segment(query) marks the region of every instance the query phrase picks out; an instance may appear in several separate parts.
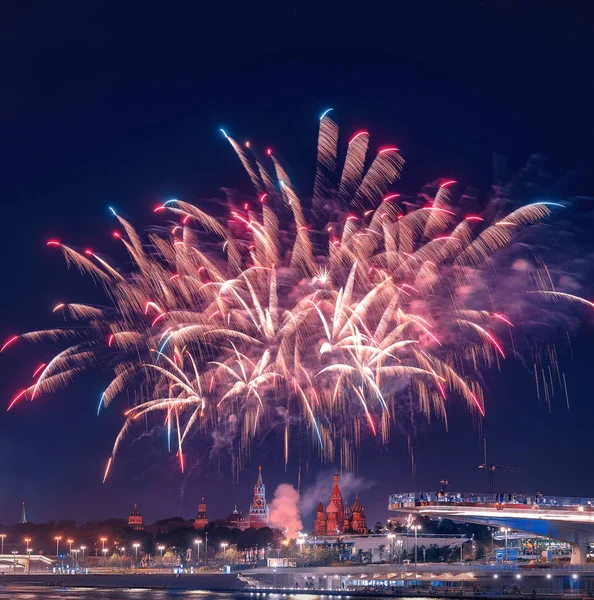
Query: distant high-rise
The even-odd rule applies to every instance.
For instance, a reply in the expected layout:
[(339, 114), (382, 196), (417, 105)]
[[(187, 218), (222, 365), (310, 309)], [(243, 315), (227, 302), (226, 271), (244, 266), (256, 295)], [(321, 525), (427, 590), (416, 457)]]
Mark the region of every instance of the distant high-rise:
[(198, 505), (197, 516), (194, 523), (194, 529), (204, 529), (208, 524), (208, 520), (206, 512), (206, 505), (204, 497), (202, 497), (201, 501)]
[(26, 511), (25, 507), (25, 503), (23, 500), (22, 505), (22, 507), (20, 523), (22, 524), (26, 524), (27, 522)]
[(136, 531), (140, 531), (144, 530), (143, 519), (136, 504), (135, 504), (133, 510), (128, 519), (128, 526), (132, 529)]
[(269, 508), (266, 502), (265, 491), (265, 486), (262, 479), (262, 468), (260, 465), (257, 482), (254, 487), (254, 497), (249, 510), (249, 528), (257, 528), (268, 527), (269, 521)]

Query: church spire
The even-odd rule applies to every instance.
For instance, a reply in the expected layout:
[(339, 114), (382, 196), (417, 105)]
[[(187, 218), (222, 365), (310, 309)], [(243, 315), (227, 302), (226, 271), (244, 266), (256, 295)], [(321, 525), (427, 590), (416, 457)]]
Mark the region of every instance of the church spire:
[(249, 510), (249, 526), (255, 528), (268, 527), (269, 512), (269, 508), (266, 502), (265, 491), (265, 486), (262, 477), (262, 467), (260, 466), (259, 468), (257, 481), (254, 487), (254, 497)]
[(201, 501), (198, 505), (197, 515), (196, 519), (194, 523), (194, 529), (204, 529), (208, 524), (208, 520), (206, 511), (207, 507), (204, 496), (203, 498), (202, 496)]

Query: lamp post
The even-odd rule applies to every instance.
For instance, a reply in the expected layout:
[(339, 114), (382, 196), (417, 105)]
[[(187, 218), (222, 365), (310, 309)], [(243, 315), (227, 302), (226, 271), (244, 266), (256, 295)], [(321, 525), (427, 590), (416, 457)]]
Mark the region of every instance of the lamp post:
[(228, 546), (228, 543), (226, 542), (222, 542), (220, 545), (223, 550), (223, 554), (226, 555), (226, 550)]
[(26, 544), (26, 551), (28, 554), (29, 550), (29, 544), (31, 541), (31, 539), (29, 538), (24, 538), (24, 540)]
[(100, 540), (102, 544), (102, 553), (105, 549), (105, 544), (107, 540), (107, 538), (105, 537), (101, 537)]
[(501, 529), (500, 527), (500, 531), (505, 533), (505, 562), (508, 562), (508, 533), (510, 529), (506, 527), (502, 527)]
[(84, 545), (83, 544), (80, 548), (82, 553), (82, 559), (84, 562), (86, 546)]
[(417, 566), (417, 562), (418, 562), (417, 558), (418, 550), (418, 532), (421, 528), (421, 526), (419, 525), (412, 525), (412, 529), (414, 530), (415, 534), (415, 566)]
[(163, 553), (165, 549), (165, 546), (163, 545), (159, 545), (158, 547), (158, 551), (159, 550), (161, 554), (161, 558), (163, 558)]
[(552, 576), (550, 573), (547, 573), (546, 577), (550, 582), (550, 593), (552, 594), (553, 589), (553, 585)]
[(202, 544), (202, 540), (198, 539), (197, 538), (194, 542), (194, 543), (197, 547), (197, 565), (199, 565), (200, 561), (200, 545)]
[(59, 542), (60, 542), (62, 538), (61, 536), (57, 536), (55, 537), (56, 545), (56, 557), (59, 557)]
[(387, 536), (389, 540), (390, 538), (390, 564), (393, 564), (394, 560), (394, 542), (395, 536), (392, 532)]
[(108, 549), (103, 547), (102, 552), (104, 559), (104, 567), (108, 566), (107, 565), (107, 555)]
[(133, 546), (135, 550), (135, 558), (137, 564), (138, 556), (138, 549), (140, 545), (139, 543), (134, 543)]
[(7, 536), (6, 534), (0, 534), (1, 546), (1, 550), (0, 554), (3, 555), (4, 555), (4, 541)]
[(300, 533), (298, 539), (297, 537), (296, 543), (300, 548), (300, 553), (302, 561), (303, 561), (303, 548), (305, 541), (305, 540), (301, 533)]
[(78, 562), (78, 553), (81, 551), (78, 549), (76, 549), (72, 551), (74, 555), (74, 566), (76, 569), (76, 566)]
[(74, 542), (75, 541), (71, 539), (67, 539), (67, 543), (69, 544), (69, 552), (72, 556), (72, 545)]

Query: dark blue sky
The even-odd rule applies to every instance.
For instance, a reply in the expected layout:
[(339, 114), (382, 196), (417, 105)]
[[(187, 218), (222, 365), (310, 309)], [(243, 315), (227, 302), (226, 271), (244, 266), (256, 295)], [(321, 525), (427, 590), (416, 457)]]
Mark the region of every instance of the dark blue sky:
[[(251, 190), (240, 164), (218, 132), (219, 127), (282, 153), (299, 188), (307, 190), (313, 177), (318, 116), (329, 105), (345, 135), (364, 126), (371, 132), (373, 145), (396, 143), (407, 160), (401, 186), (411, 192), (426, 181), (445, 176), (485, 189), (491, 181), (491, 154), (498, 151), (516, 168), (534, 151), (548, 155), (557, 171), (592, 167), (594, 130), (591, 75), (592, 37), (578, 4), (553, 10), (531, 2), (414, 3), (414, 10), (403, 5), (311, 10), (279, 4), (267, 10), (181, 3), (173, 7), (148, 3), (4, 2), (0, 14), (0, 48), (3, 58), (0, 92), (1, 191), (3, 216), (1, 337), (49, 325), (54, 303), (101, 298), (95, 287), (44, 247), (49, 236), (120, 257), (109, 234), (113, 225), (106, 208), (111, 203), (141, 228), (154, 222), (153, 207), (165, 198), (176, 197), (192, 200), (215, 196), (220, 186)], [(235, 486), (227, 466), (197, 453), (195, 470), (183, 480), (160, 444), (146, 436), (122, 452), (108, 484), (100, 485), (102, 470), (122, 417), (115, 407), (96, 418), (96, 405), (106, 377), (99, 372), (85, 377), (68, 391), (39, 399), (0, 417), (0, 522), (18, 520), (20, 500), (27, 500), (31, 520), (123, 516), (137, 500), (148, 520), (174, 515), (193, 516), (200, 495), (208, 497), (212, 517), (230, 512), (235, 502), (246, 510), (259, 461), (263, 463), (270, 492), (280, 482), (296, 483), (297, 461), (284, 473), (280, 441), (274, 434), (253, 449), (252, 460)], [(572, 410), (556, 398), (551, 414), (539, 405), (529, 371), (511, 360), (489, 381), (487, 431), (493, 461), (525, 469), (521, 475), (499, 473), (501, 486), (554, 493), (594, 494), (594, 484), (584, 473), (593, 453), (590, 428), (594, 414), (591, 401), (592, 317), (583, 313), (584, 323), (574, 335), (575, 363), (569, 365)], [(475, 468), (481, 459), (480, 433), (462, 407), (451, 410), (449, 434), (436, 422), (422, 428), (415, 442), (416, 474), (413, 478), (403, 435), (383, 449), (368, 441), (364, 446), (357, 474), (375, 485), (361, 493), (371, 521), (385, 517), (388, 492), (405, 489), (434, 489), (445, 476), (458, 488), (486, 488), (486, 477)], [(17, 347), (0, 358), (1, 403), (6, 404), (37, 364), (48, 356), (48, 349)], [(302, 471), (302, 487), (311, 485), (321, 467), (314, 461)], [(594, 192), (586, 176), (581, 193)]]

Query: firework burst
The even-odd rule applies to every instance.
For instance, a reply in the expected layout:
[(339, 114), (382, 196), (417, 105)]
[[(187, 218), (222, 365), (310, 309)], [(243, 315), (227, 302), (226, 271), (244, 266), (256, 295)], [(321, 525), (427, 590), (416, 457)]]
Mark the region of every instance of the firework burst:
[[(463, 292), (474, 285), (476, 273), (491, 267), (492, 255), (508, 245), (521, 230), (549, 216), (558, 204), (535, 202), (494, 220), (481, 215), (463, 215), (454, 200), (455, 181), (444, 181), (417, 199), (417, 206), (402, 202), (389, 190), (399, 177), (404, 161), (397, 147), (384, 147), (370, 160), (368, 131), (357, 132), (348, 142), (343, 169), (337, 174), (339, 129), (327, 110), (320, 120), (317, 167), (311, 203), (304, 204), (280, 160), (269, 149), (262, 158), (223, 131), (256, 189), (252, 202), (235, 206), (224, 219), (182, 200), (169, 200), (154, 212), (172, 217), (172, 225), (143, 239), (128, 221), (111, 209), (121, 228), (112, 235), (126, 247), (134, 266), (126, 273), (90, 249), (79, 251), (53, 239), (47, 245), (62, 250), (65, 260), (96, 280), (106, 291), (108, 307), (62, 303), (53, 309), (74, 325), (10, 337), (1, 350), (18, 342), (50, 340), (67, 346), (35, 370), (33, 383), (15, 396), (9, 405), (62, 388), (89, 365), (109, 368), (114, 375), (100, 398), (99, 412), (125, 391), (133, 390), (136, 403), (127, 410), (104, 474), (107, 478), (116, 454), (136, 421), (153, 417), (167, 429), (169, 446), (184, 471), (184, 443), (194, 435), (212, 436), (220, 427), (233, 422), (239, 456), (245, 456), (252, 440), (282, 420), (286, 461), (291, 450), (291, 428), (306, 429), (322, 460), (347, 460), (365, 434), (385, 441), (402, 416), (403, 397), (423, 416), (445, 418), (448, 402), (463, 402), (477, 418), (485, 415), (485, 399), (476, 371), (506, 357), (501, 335), (510, 336), (514, 324), (499, 306), (478, 305)], [(551, 301), (587, 302), (542, 285), (530, 291)]]

